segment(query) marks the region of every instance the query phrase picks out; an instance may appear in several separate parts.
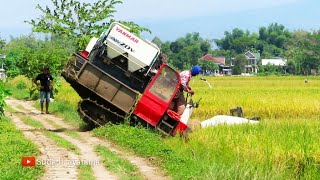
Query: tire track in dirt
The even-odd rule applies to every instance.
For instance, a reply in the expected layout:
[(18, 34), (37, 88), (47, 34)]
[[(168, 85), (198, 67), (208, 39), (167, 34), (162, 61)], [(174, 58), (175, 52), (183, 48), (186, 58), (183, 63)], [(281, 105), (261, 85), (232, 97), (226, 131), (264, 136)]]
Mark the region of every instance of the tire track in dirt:
[[(145, 179), (160, 179), (171, 179), (170, 177), (166, 176), (164, 172), (157, 167), (153, 165), (145, 159), (141, 157), (128, 153), (122, 151), (117, 148), (110, 142), (104, 139), (103, 140), (92, 136), (91, 132), (80, 132), (76, 132), (83, 138), (80, 141), (67, 135), (63, 133), (56, 133), (60, 136), (71, 142), (73, 144), (77, 146), (81, 150), (81, 154), (94, 151), (94, 147), (97, 145), (101, 145), (107, 147), (111, 151), (116, 154), (120, 155), (121, 157), (126, 159), (133, 164), (137, 166), (140, 172)], [(47, 115), (39, 116), (33, 114), (40, 114), (40, 111), (34, 108), (33, 102), (29, 102), (17, 100), (13, 100), (17, 105), (21, 105), (28, 110), (32, 112), (32, 118), (41, 122), (48, 129), (54, 130), (55, 128), (49, 123), (45, 121), (45, 118), (49, 119), (53, 121), (58, 125), (72, 131), (76, 131), (75, 127), (73, 127), (62, 120), (62, 119), (50, 114), (51, 115)], [(93, 167), (94, 173), (96, 168)], [(92, 157), (95, 155), (91, 154), (90, 156)]]
[[(35, 144), (39, 147), (40, 155), (35, 159), (40, 160), (57, 160), (66, 161), (72, 159), (77, 159), (78, 156), (64, 148), (60, 148), (50, 139), (46, 137), (43, 133), (32, 127), (23, 123), (18, 116), (13, 113), (11, 113), (10, 117), (17, 128), (22, 131), (25, 137), (31, 140)], [(76, 166), (67, 166), (65, 167), (61, 165), (45, 165), (45, 171), (46, 169), (44, 176), (40, 179), (77, 179), (78, 172)], [(7, 102), (11, 107), (11, 102)]]

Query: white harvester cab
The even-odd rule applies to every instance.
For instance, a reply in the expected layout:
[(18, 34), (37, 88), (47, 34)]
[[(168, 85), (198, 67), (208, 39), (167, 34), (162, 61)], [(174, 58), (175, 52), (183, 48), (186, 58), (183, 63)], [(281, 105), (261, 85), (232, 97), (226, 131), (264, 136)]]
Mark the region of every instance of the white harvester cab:
[(105, 46), (104, 54), (105, 52), (110, 59), (116, 58), (121, 55), (128, 59), (128, 71), (133, 72), (146, 67), (151, 67), (159, 55), (160, 54), (160, 50), (156, 45), (151, 42), (144, 40), (130, 32), (130, 28), (129, 28), (124, 25), (117, 22), (113, 22), (110, 26), (109, 30), (105, 31), (99, 38), (92, 38), (85, 51), (90, 52), (96, 44), (103, 43)]

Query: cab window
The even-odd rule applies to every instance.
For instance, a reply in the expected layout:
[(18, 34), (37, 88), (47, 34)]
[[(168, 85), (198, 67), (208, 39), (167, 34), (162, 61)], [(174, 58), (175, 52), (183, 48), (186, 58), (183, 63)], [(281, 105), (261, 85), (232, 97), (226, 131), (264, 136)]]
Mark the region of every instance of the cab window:
[(171, 68), (167, 66), (163, 67), (160, 73), (157, 77), (149, 91), (158, 97), (166, 102), (168, 102), (174, 94), (175, 90), (178, 85), (179, 79), (179, 77), (176, 71)]

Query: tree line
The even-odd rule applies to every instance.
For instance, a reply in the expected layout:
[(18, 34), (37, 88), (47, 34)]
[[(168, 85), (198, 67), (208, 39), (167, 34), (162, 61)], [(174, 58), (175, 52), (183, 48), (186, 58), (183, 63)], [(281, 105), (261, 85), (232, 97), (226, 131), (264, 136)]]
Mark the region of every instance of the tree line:
[[(230, 64), (231, 59), (234, 58), (243, 61), (243, 54), (248, 51), (255, 53), (260, 53), (260, 61), (258, 61), (259, 71), (261, 74), (266, 73), (278, 73), (276, 74), (287, 73), (297, 75), (301, 75), (310, 74), (312, 69), (319, 71), (320, 69), (320, 30), (311, 32), (302, 30), (296, 31), (290, 31), (282, 25), (277, 23), (273, 23), (266, 27), (260, 27), (258, 32), (252, 32), (236, 28), (231, 31), (225, 31), (224, 37), (217, 39), (205, 39), (200, 37), (199, 33), (189, 33), (184, 36), (172, 42), (169, 41), (163, 42), (158, 38), (154, 38), (153, 42), (160, 46), (163, 52), (168, 55), (168, 62), (179, 70), (188, 69), (198, 62), (203, 63), (197, 60), (205, 54), (210, 54), (214, 56), (225, 56), (226, 60), (226, 64)], [(265, 58), (267, 59), (276, 57), (287, 59), (287, 66), (282, 67), (267, 65), (269, 66), (261, 66), (261, 59)], [(246, 63), (239, 62), (242, 66)], [(217, 68), (211, 65), (212, 69), (216, 69)]]

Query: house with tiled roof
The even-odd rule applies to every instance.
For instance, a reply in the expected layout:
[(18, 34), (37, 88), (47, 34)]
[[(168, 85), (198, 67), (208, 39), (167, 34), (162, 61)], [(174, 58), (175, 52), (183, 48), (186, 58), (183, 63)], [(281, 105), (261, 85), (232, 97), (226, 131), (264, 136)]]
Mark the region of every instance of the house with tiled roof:
[(204, 60), (211, 61), (217, 64), (218, 65), (225, 65), (225, 57), (223, 56), (213, 56), (209, 54), (207, 54), (205, 55), (198, 60)]
[(213, 62), (218, 65), (219, 69), (219, 70), (216, 71), (211, 73), (212, 75), (227, 74), (223, 71), (223, 67), (225, 67), (225, 61), (226, 61), (224, 56), (213, 56), (209, 54), (207, 54), (205, 55), (198, 60), (202, 61), (201, 60), (209, 61)]

